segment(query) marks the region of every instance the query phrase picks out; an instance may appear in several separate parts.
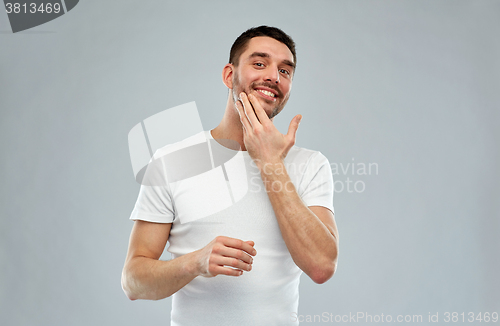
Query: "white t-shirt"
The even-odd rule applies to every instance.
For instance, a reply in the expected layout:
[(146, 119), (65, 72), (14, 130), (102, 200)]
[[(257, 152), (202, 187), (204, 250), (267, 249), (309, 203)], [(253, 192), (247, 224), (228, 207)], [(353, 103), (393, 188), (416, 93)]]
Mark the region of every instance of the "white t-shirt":
[[(149, 174), (150, 185), (142, 185), (130, 219), (161, 223), (172, 223), (168, 250), (175, 258), (202, 248), (219, 235), (254, 241), (257, 252), (251, 270), (238, 277), (219, 275), (213, 278), (197, 277), (173, 295), (172, 326), (249, 325), (297, 325), (295, 314), (298, 310), (300, 269), (296, 266), (285, 244), (258, 168), (246, 151), (233, 151), (214, 141), (210, 132), (202, 132), (173, 145), (168, 145), (158, 150), (153, 157), (159, 158), (183, 149), (198, 145), (208, 144), (212, 169), (202, 173), (185, 173), (184, 179), (170, 176), (177, 170), (165, 166), (164, 162), (154, 171)], [(287, 171), (299, 195), (306, 206), (323, 206), (333, 211), (333, 183), (331, 170), (328, 160), (319, 152), (293, 146), (284, 161)], [(204, 164), (193, 159), (194, 167), (186, 162), (185, 170), (199, 170)], [(215, 153), (222, 153), (231, 158), (224, 163), (216, 163)]]

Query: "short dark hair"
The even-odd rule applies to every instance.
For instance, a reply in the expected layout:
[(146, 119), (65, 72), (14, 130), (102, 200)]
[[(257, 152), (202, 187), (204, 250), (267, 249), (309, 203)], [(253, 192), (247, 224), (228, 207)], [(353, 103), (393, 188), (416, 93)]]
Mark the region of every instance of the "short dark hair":
[(296, 57), (295, 44), (292, 38), (280, 29), (275, 27), (264, 26), (254, 27), (249, 29), (242, 33), (235, 41), (232, 46), (230, 51), (229, 62), (230, 63), (236, 66), (238, 65), (240, 56), (246, 49), (248, 43), (252, 38), (260, 36), (265, 36), (270, 37), (284, 44), (288, 47), (291, 52), (293, 56), (294, 64), (296, 64)]

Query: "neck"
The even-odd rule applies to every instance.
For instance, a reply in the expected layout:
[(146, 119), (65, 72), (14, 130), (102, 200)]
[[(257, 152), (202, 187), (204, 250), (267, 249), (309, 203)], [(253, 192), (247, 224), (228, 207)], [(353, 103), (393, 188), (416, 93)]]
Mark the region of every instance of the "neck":
[(217, 140), (218, 139), (227, 139), (235, 141), (240, 145), (242, 151), (246, 151), (243, 139), (243, 131), (242, 126), (239, 115), (232, 99), (230, 91), (228, 98), (224, 115), (221, 121), (217, 127), (212, 130), (212, 137)]

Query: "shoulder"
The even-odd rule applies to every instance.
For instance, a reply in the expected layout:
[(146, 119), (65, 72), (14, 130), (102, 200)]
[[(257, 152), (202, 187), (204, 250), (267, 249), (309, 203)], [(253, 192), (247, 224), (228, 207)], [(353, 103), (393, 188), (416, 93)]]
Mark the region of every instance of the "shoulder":
[(330, 169), (330, 165), (328, 160), (321, 152), (304, 148), (293, 146), (290, 150), (285, 160), (285, 165), (287, 170), (291, 177), (293, 176), (300, 179), (304, 178), (306, 176), (312, 176), (316, 175), (320, 171), (325, 171)]
[(309, 163), (318, 164), (329, 164), (327, 158), (319, 151), (304, 148), (296, 146), (293, 146), (290, 150), (285, 160), (288, 163), (297, 164), (295, 163), (300, 163), (311, 164)]

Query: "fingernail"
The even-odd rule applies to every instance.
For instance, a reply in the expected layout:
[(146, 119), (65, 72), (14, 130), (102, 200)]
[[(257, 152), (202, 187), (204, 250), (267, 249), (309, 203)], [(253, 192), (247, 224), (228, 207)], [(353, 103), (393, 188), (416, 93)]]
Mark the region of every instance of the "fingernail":
[(244, 91), (243, 93), (242, 91), (240, 94), (240, 97), (244, 97), (245, 95)]

